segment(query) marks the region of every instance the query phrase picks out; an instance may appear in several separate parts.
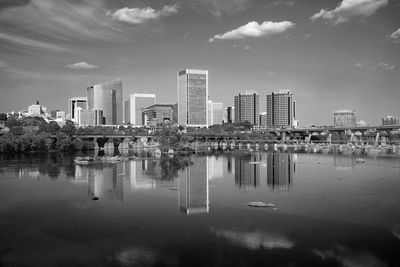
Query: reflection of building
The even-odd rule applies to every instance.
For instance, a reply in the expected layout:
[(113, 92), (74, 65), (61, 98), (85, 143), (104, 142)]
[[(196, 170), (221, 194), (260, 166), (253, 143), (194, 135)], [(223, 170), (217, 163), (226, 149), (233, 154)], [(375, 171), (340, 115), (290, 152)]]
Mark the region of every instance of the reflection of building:
[(88, 95), (88, 108), (96, 110), (102, 110), (104, 118), (103, 124), (108, 125), (121, 125), (123, 120), (123, 116), (122, 87), (122, 80), (116, 80), (109, 82), (88, 87), (87, 89)]
[(345, 169), (354, 168), (355, 166), (355, 158), (351, 156), (340, 155), (334, 154), (334, 168), (341, 169)]
[(180, 125), (198, 127), (208, 127), (208, 70), (199, 70), (187, 69), (182, 71), (178, 72), (178, 124)]
[(260, 184), (260, 165), (258, 164), (252, 164), (251, 165), (252, 161), (256, 161), (258, 160), (257, 155), (245, 155), (247, 156), (243, 156), (237, 157), (235, 159), (235, 167), (234, 165), (235, 173), (235, 183), (237, 186), (246, 188), (251, 186), (256, 187)]
[(219, 103), (209, 100), (208, 103), (208, 125), (211, 126), (215, 124), (222, 124), (223, 119), (224, 115), (223, 103)]
[(247, 92), (242, 94), (238, 94), (238, 96), (234, 96), (234, 111), (235, 109), (234, 120), (236, 122), (244, 122), (248, 121), (249, 122), (253, 125), (257, 125), (259, 120), (259, 101), (260, 97), (257, 93), (253, 92)]
[(356, 116), (355, 111), (349, 110), (345, 110), (341, 111), (335, 111), (334, 114), (334, 126), (339, 127), (355, 127), (356, 125)]
[(125, 169), (125, 174), (127, 178), (130, 186), (131, 190), (141, 190), (154, 189), (156, 186), (156, 181), (154, 180), (152, 175), (147, 175), (147, 174), (149, 167), (152, 167), (152, 162), (149, 162), (149, 160), (142, 160), (140, 161), (127, 161), (124, 163)]
[(223, 159), (222, 157), (218, 158), (215, 156), (209, 156), (207, 157), (208, 165), (208, 176), (209, 180), (211, 180), (224, 177), (223, 176)]
[(287, 153), (267, 153), (267, 182), (268, 186), (274, 190), (278, 189), (279, 190), (289, 190), (291, 185), (293, 181), (296, 165), (293, 158), (293, 154)]
[(193, 214), (207, 212), (209, 211), (209, 202), (208, 179), (208, 164), (207, 157), (200, 157), (196, 159), (196, 163), (189, 166), (179, 174), (178, 186), (179, 194), (178, 196), (179, 210), (184, 213), (189, 214)]
[(107, 166), (103, 168), (90, 168), (88, 176), (88, 193), (90, 197), (97, 197), (101, 200), (102, 198), (116, 200), (123, 202), (123, 182), (122, 177), (119, 173), (121, 164), (112, 164), (111, 166)]
[(289, 91), (281, 90), (283, 91), (274, 92), (269, 95), (268, 94), (266, 98), (267, 116), (267, 126), (276, 128), (281, 127), (292, 127), (295, 119), (295, 103), (293, 100), (293, 94)]

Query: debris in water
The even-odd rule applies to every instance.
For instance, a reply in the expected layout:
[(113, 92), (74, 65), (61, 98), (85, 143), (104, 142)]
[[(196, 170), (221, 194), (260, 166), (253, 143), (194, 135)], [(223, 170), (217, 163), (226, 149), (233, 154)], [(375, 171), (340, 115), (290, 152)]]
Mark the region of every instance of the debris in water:
[(247, 203), (247, 206), (252, 207), (269, 208), (275, 208), (276, 206), (276, 205), (272, 203), (268, 203), (268, 204), (263, 202), (257, 201), (255, 202), (251, 202)]
[(365, 163), (366, 162), (365, 159), (363, 159), (359, 158), (361, 159), (356, 159), (356, 163)]

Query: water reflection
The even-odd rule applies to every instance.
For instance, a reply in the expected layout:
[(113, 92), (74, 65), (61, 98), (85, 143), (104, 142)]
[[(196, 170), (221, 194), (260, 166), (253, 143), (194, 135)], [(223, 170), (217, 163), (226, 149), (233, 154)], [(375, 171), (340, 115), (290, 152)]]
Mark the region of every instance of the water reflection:
[(267, 183), (269, 187), (273, 190), (285, 191), (290, 189), (293, 182), (294, 174), (296, 170), (296, 165), (293, 154), (289, 153), (272, 153), (267, 155)]
[(350, 169), (355, 167), (356, 163), (356, 158), (352, 156), (339, 155), (335, 154), (334, 153), (333, 158), (334, 164), (333, 162), (334, 168), (341, 169)]
[(209, 213), (209, 194), (208, 161), (206, 156), (201, 158), (197, 158), (196, 164), (189, 166), (184, 170), (180, 173), (178, 183), (179, 194), (178, 195), (179, 210), (183, 213), (189, 214), (204, 213)]
[(239, 156), (235, 158), (235, 183), (239, 188), (256, 187), (260, 184), (260, 164), (250, 164), (250, 162), (257, 162), (259, 159), (257, 154), (253, 155), (249, 154), (247, 155)]

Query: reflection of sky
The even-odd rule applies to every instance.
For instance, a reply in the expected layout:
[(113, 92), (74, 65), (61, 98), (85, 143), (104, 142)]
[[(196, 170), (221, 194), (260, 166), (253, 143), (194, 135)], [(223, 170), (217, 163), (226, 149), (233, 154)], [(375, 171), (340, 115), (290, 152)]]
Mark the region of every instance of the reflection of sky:
[(105, 199), (123, 201), (123, 183), (122, 176), (117, 174), (119, 169), (117, 164), (113, 164), (102, 168), (89, 168), (88, 173), (88, 193), (90, 197), (98, 197), (101, 201), (104, 197)]
[(285, 249), (289, 249), (294, 248), (295, 242), (282, 235), (279, 234), (260, 231), (245, 232), (245, 231), (220, 230), (215, 231), (216, 235), (224, 238), (228, 240), (233, 243), (243, 246), (249, 249), (254, 250), (258, 249), (261, 247), (265, 249), (274, 249), (278, 248)]
[(128, 248), (124, 249), (116, 254), (115, 257), (118, 262), (124, 266), (152, 266), (156, 260), (156, 256), (155, 252), (148, 250), (140, 248), (135, 247), (133, 248)]
[(355, 251), (349, 248), (337, 244), (334, 248), (326, 250), (321, 250), (315, 249), (313, 250), (314, 254), (321, 258), (323, 260), (334, 260), (341, 264), (341, 266), (348, 267), (366, 267), (385, 266), (389, 266), (375, 255), (367, 251)]

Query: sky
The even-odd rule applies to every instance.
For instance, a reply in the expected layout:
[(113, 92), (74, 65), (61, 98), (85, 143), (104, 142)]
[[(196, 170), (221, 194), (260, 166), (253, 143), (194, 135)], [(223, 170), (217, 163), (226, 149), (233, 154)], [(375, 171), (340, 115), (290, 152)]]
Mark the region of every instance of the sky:
[(209, 70), (209, 99), (218, 102), (223, 102), (225, 107), (233, 105), (233, 96), (252, 89), (261, 95), (261, 111), (265, 111), (265, 95), (283, 89), (290, 90), (297, 102), (297, 118), (301, 126), (333, 124), (333, 111), (345, 109), (356, 110), (357, 120), (364, 120), (373, 125), (380, 125), (382, 117), (389, 115), (400, 116), (400, 0), (175, 0), (8, 0), (0, 0), (0, 112), (21, 111), (38, 100), (49, 110), (59, 109), (67, 110), (68, 99), (75, 96), (86, 96), (86, 86), (122, 78), (125, 101), (131, 93), (155, 93), (157, 103), (177, 103), (177, 71), (190, 68)]

